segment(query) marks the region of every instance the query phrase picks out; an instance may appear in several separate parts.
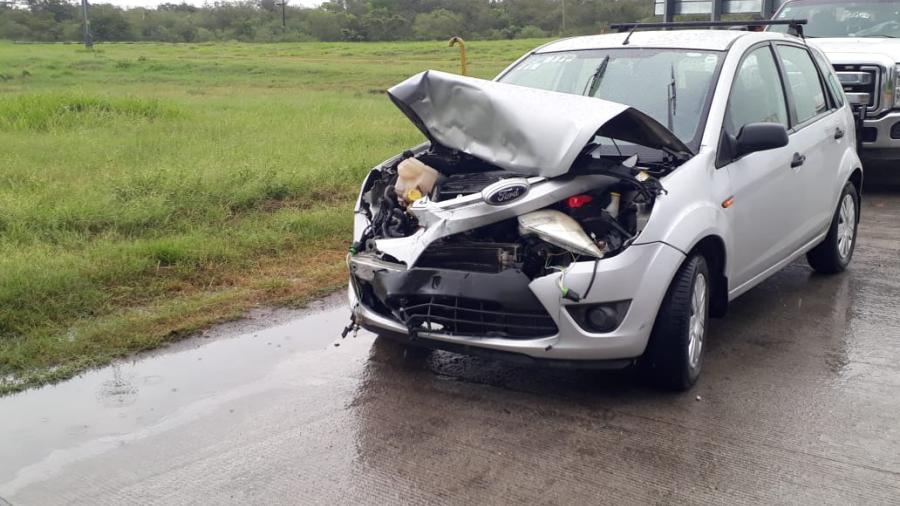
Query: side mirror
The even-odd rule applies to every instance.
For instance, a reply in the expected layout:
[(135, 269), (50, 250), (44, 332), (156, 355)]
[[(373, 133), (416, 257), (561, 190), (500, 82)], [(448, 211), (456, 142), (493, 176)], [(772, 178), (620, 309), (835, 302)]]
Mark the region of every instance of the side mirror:
[(789, 142), (787, 129), (784, 125), (777, 123), (750, 123), (742, 127), (735, 140), (735, 154), (737, 158), (755, 152), (779, 148), (788, 145)]

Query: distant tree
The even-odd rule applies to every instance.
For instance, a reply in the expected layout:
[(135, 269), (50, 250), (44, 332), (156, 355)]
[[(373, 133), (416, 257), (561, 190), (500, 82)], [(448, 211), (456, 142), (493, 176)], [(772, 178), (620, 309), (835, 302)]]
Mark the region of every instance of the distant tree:
[[(289, 4), (285, 9), (286, 27), (281, 26), (279, 0), (211, 0), (201, 6), (188, 4), (181, 0), (161, 4), (155, 8), (126, 9), (103, 3), (111, 0), (93, 0), (91, 8), (92, 28), (97, 41), (140, 40), (183, 42), (230, 40), (269, 42), (296, 40), (349, 41), (422, 39), (446, 39), (455, 35), (471, 38), (503, 39), (603, 32), (610, 23), (641, 20), (653, 16), (651, 0), (566, 0), (566, 27), (562, 26), (562, 0), (328, 0), (314, 9)], [(81, 36), (79, 0), (17, 0), (16, 8), (0, 3), (0, 39), (45, 41), (78, 40)]]
[(337, 41), (342, 39), (342, 29), (344, 26), (346, 15), (342, 13), (335, 13), (328, 10), (323, 9), (310, 12), (305, 23), (304, 30), (318, 40), (325, 41)]
[(517, 37), (520, 38), (542, 38), (547, 36), (547, 32), (539, 27), (533, 25), (529, 25), (524, 27), (518, 32)]
[(362, 27), (365, 32), (367, 40), (397, 40), (409, 38), (411, 31), (409, 20), (397, 14), (391, 14), (387, 9), (379, 8), (371, 11), (364, 15), (360, 20)]
[(131, 27), (123, 14), (122, 10), (111, 5), (105, 4), (92, 6), (90, 13), (90, 22), (91, 32), (95, 41), (120, 41), (133, 39), (131, 31)]
[(57, 22), (62, 22), (66, 20), (73, 19), (77, 14), (77, 7), (65, 0), (25, 0), (25, 4), (30, 12), (39, 15), (47, 15)]
[(197, 12), (200, 8), (183, 2), (178, 4), (172, 3), (166, 3), (160, 4), (157, 8), (157, 10), (164, 11), (183, 12), (187, 12), (192, 13)]
[[(517, 0), (513, 1), (505, 1), (502, 5), (507, 12), (509, 17), (509, 26), (521, 27), (531, 25), (537, 26), (544, 30), (551, 31), (558, 31), (561, 24), (561, 17), (560, 2), (548, 0)], [(604, 3), (594, 1), (590, 2), (595, 4)]]
[(428, 13), (418, 14), (415, 18), (413, 25), (413, 32), (416, 38), (422, 40), (448, 39), (453, 36), (464, 35), (463, 30), (463, 21), (462, 16), (445, 9), (438, 9)]

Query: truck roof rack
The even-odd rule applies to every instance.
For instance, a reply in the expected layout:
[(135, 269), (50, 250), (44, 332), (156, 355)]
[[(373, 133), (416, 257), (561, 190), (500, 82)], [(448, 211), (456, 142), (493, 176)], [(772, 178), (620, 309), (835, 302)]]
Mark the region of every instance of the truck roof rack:
[(719, 27), (726, 28), (743, 27), (747, 28), (752, 27), (760, 27), (776, 25), (785, 25), (789, 26), (788, 33), (803, 38), (803, 29), (802, 25), (807, 24), (807, 19), (783, 19), (781, 20), (758, 20), (736, 21), (697, 21), (675, 22), (639, 23), (625, 23), (611, 24), (609, 29), (614, 29), (621, 33), (624, 32), (629, 32), (629, 36), (624, 44), (627, 44), (627, 40), (634, 31), (638, 29), (653, 29), (664, 28), (668, 29), (691, 28), (710, 28)]

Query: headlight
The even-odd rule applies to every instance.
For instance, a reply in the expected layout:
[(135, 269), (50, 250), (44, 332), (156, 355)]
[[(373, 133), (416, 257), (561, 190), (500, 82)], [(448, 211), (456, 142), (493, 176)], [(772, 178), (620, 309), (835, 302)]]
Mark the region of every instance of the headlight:
[(894, 88), (893, 92), (894, 102), (894, 108), (900, 108), (900, 64), (896, 64), (894, 74)]
[(559, 211), (548, 209), (523, 214), (518, 217), (520, 235), (535, 235), (547, 242), (581, 255), (602, 258), (604, 254), (588, 235), (575, 219)]

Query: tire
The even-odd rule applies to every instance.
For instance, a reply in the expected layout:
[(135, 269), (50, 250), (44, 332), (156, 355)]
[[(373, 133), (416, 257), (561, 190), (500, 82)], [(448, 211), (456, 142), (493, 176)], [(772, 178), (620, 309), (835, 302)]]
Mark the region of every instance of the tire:
[(825, 274), (833, 274), (843, 272), (850, 263), (855, 248), (858, 225), (859, 207), (859, 196), (854, 184), (847, 182), (844, 187), (827, 234), (823, 241), (807, 253), (806, 257), (809, 264), (815, 271)]
[(670, 285), (659, 310), (643, 360), (646, 373), (654, 384), (661, 388), (678, 391), (688, 390), (696, 381), (702, 368), (702, 354), (708, 327), (710, 291), (710, 277), (706, 260), (702, 255), (694, 254), (684, 261)]

